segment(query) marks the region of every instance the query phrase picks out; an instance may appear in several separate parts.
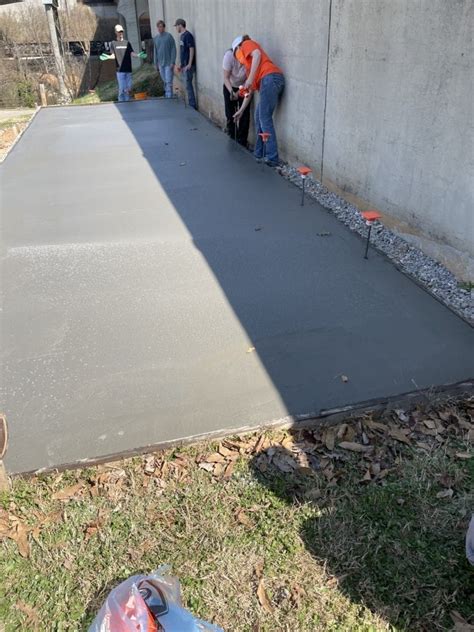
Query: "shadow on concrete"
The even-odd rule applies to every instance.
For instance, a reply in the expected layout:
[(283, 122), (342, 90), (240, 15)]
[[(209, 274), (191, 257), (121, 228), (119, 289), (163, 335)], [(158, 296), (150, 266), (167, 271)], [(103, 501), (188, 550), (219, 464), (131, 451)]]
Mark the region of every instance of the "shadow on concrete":
[[(472, 571), (464, 555), (464, 530), (459, 526), (466, 521), (453, 510), (447, 510), (424, 498), (426, 482), (416, 476), (416, 462), (406, 475), (398, 475), (396, 467), (386, 479), (368, 484), (360, 481), (362, 475), (356, 466), (349, 464), (343, 454), (326, 460), (316, 453), (305, 461), (305, 467), (295, 467), (296, 454), (282, 446), (272, 446), (255, 455), (251, 463), (251, 469), (257, 481), (289, 504), (310, 506), (313, 517), (302, 520), (300, 534), (303, 543), (330, 578), (323, 590), (334, 589), (377, 614), (395, 629), (406, 632), (413, 630), (451, 629), (452, 623), (450, 612), (456, 610), (469, 620), (473, 588)], [(315, 442), (311, 432), (295, 431), (292, 436), (295, 442)], [(469, 480), (459, 483), (458, 493), (469, 493)]]
[(289, 414), (296, 416), (313, 414), (329, 408), (458, 381), (472, 373), (473, 365), (466, 352), (469, 327), (402, 274), (382, 255), (372, 251), (368, 262), (363, 259), (363, 242), (314, 201), (308, 198), (304, 207), (300, 206), (300, 192), (267, 166), (256, 165), (251, 154), (240, 148), (201, 115), (184, 106), (182, 101), (116, 105), (172, 205), (189, 232), (194, 245), (201, 253), (240, 323), (245, 330)]

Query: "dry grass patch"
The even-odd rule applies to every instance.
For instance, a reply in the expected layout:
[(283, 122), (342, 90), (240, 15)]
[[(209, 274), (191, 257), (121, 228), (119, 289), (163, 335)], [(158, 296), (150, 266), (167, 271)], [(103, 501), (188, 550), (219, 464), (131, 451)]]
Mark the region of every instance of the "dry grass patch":
[(11, 493), (3, 496), (0, 514), (1, 557), (0, 562), (0, 619), (7, 630), (85, 630), (111, 588), (132, 574), (147, 572), (167, 562), (181, 581), (186, 605), (200, 618), (216, 622), (228, 631), (317, 631), (445, 630), (473, 623), (473, 573), (464, 557), (463, 538), (473, 504), (473, 399), (410, 411), (399, 411), (377, 418), (371, 415), (317, 431), (258, 433), (215, 443), (168, 451), (84, 470), (26, 480), (16, 479)]

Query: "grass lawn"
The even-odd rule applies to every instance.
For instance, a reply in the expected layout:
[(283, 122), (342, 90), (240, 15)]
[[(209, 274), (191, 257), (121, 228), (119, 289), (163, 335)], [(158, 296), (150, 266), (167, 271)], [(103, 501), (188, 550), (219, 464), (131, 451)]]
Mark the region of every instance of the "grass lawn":
[[(162, 82), (160, 77), (153, 65), (146, 63), (132, 73), (132, 88), (133, 92), (148, 92), (148, 96), (158, 97), (164, 94)], [(115, 79), (98, 85), (93, 93), (89, 93), (73, 100), (73, 104), (78, 105), (90, 104), (113, 101), (117, 101), (118, 95), (117, 81)], [(113, 62), (103, 62), (107, 64)]]
[(228, 632), (320, 631), (447, 630), (467, 630), (474, 621), (474, 573), (464, 554), (464, 534), (474, 505), (473, 482), (474, 397), (414, 409), (361, 417), (325, 429), (250, 434), (219, 442), (172, 450), (82, 470), (13, 480), (13, 490), (0, 499), (0, 619), (6, 632), (21, 630), (86, 630), (111, 588), (132, 574), (145, 573), (167, 562), (181, 581), (185, 604), (195, 615), (219, 624)]

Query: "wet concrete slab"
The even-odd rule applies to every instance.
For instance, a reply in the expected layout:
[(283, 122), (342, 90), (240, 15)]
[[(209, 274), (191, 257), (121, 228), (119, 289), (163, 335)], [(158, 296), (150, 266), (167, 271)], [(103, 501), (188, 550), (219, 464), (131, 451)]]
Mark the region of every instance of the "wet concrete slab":
[(369, 261), (363, 260), (364, 243), (312, 200), (300, 207), (300, 192), (270, 169), (262, 167), (199, 114), (177, 102), (157, 101), (41, 110), (0, 169), (2, 193), (2, 393), (12, 436), (6, 466), (14, 472), (50, 467), (224, 429), (261, 424), (290, 415), (300, 415), (466, 379), (474, 375), (473, 332), (468, 325), (394, 268), (385, 258), (372, 250)]

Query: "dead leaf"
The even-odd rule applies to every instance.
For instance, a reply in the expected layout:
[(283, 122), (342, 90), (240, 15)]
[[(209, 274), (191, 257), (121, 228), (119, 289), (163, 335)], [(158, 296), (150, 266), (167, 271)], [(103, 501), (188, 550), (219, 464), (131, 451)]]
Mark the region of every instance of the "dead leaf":
[(365, 446), (361, 444), (354, 442), (346, 441), (341, 442), (337, 445), (343, 449), (360, 453), (364, 453), (368, 452), (373, 451), (373, 446)]
[(432, 429), (436, 429), (436, 423), (431, 419), (425, 419), (424, 418), (423, 423), (427, 428)]
[(336, 432), (334, 428), (329, 428), (325, 430), (324, 435), (324, 443), (327, 449), (332, 452), (334, 450), (335, 444)]
[(20, 555), (25, 558), (28, 558), (30, 554), (30, 547), (28, 539), (28, 531), (21, 521), (17, 521), (10, 532), (9, 537), (15, 541), (17, 545)]
[(452, 611), (450, 614), (454, 624), (454, 632), (474, 632), (474, 626), (468, 623), (462, 616), (458, 611)]
[(228, 463), (225, 469), (224, 473), (223, 478), (227, 480), (231, 478), (234, 470), (235, 464), (235, 462), (234, 461), (230, 461), (232, 462)]
[(22, 601), (18, 601), (16, 604), (16, 608), (26, 615), (27, 619), (26, 623), (27, 623), (29, 630), (33, 630), (35, 631), (39, 629), (40, 623), (40, 619), (38, 614), (35, 609)]
[(427, 443), (419, 441), (417, 441), (416, 444), (418, 447), (428, 451), (432, 450), (431, 449), (431, 445)]
[(52, 496), (52, 500), (67, 500), (72, 498), (79, 494), (83, 490), (84, 486), (84, 482), (80, 482), (76, 484), (65, 488), (56, 492)]
[(436, 496), (437, 498), (441, 499), (446, 498), (450, 498), (452, 497), (454, 493), (452, 489), (450, 487), (449, 489), (443, 490), (437, 493)]
[(370, 482), (372, 479), (370, 469), (367, 469), (367, 470), (362, 480), (362, 481), (366, 482)]
[(145, 459), (145, 465), (144, 469), (145, 473), (150, 474), (150, 475), (154, 473), (156, 468), (155, 460), (155, 456), (150, 456)]
[(219, 454), (223, 455), (222, 456), (227, 458), (235, 456), (236, 452), (232, 450), (228, 449), (228, 448), (221, 444), (218, 449)]
[(456, 458), (466, 460), (471, 459), (474, 455), (474, 453), (462, 452), (458, 452), (455, 454)]
[(265, 441), (265, 437), (264, 435), (260, 435), (255, 446), (254, 452), (259, 453), (262, 449)]
[(411, 441), (410, 440), (402, 430), (394, 428), (393, 428), (389, 430), (389, 435), (394, 439), (405, 444), (410, 445)]
[(243, 509), (241, 509), (237, 511), (236, 516), (237, 521), (245, 526), (249, 528), (253, 528), (253, 524), (252, 522)]
[(214, 469), (213, 473), (214, 477), (218, 478), (219, 477), (222, 475), (226, 467), (225, 463), (216, 463)]
[(298, 465), (294, 459), (290, 456), (286, 454), (282, 453), (277, 453), (273, 458), (273, 464), (281, 471), (285, 473), (290, 473), (294, 471)]
[(259, 581), (257, 590), (257, 594), (260, 604), (264, 610), (269, 613), (273, 613), (273, 609), (269, 600), (265, 589), (263, 577)]
[(451, 414), (450, 412), (438, 412), (438, 415), (441, 420), (445, 422), (447, 422), (450, 420)]
[(297, 584), (295, 584), (292, 589), (292, 600), (296, 606), (298, 606), (302, 598), (306, 597), (306, 593), (305, 591), (302, 587)]
[(212, 463), (205, 462), (201, 462), (198, 467), (210, 473), (212, 473), (214, 468), (214, 464)]
[(225, 459), (225, 457), (219, 453), (213, 453), (206, 457), (205, 461), (209, 463), (222, 463)]
[(262, 559), (260, 559), (256, 562), (255, 567), (255, 573), (258, 579), (262, 578), (263, 574), (264, 564), (264, 560)]
[(400, 409), (396, 409), (395, 412), (400, 420), (401, 421), (405, 423), (409, 421), (409, 417), (407, 415), (404, 410)]

